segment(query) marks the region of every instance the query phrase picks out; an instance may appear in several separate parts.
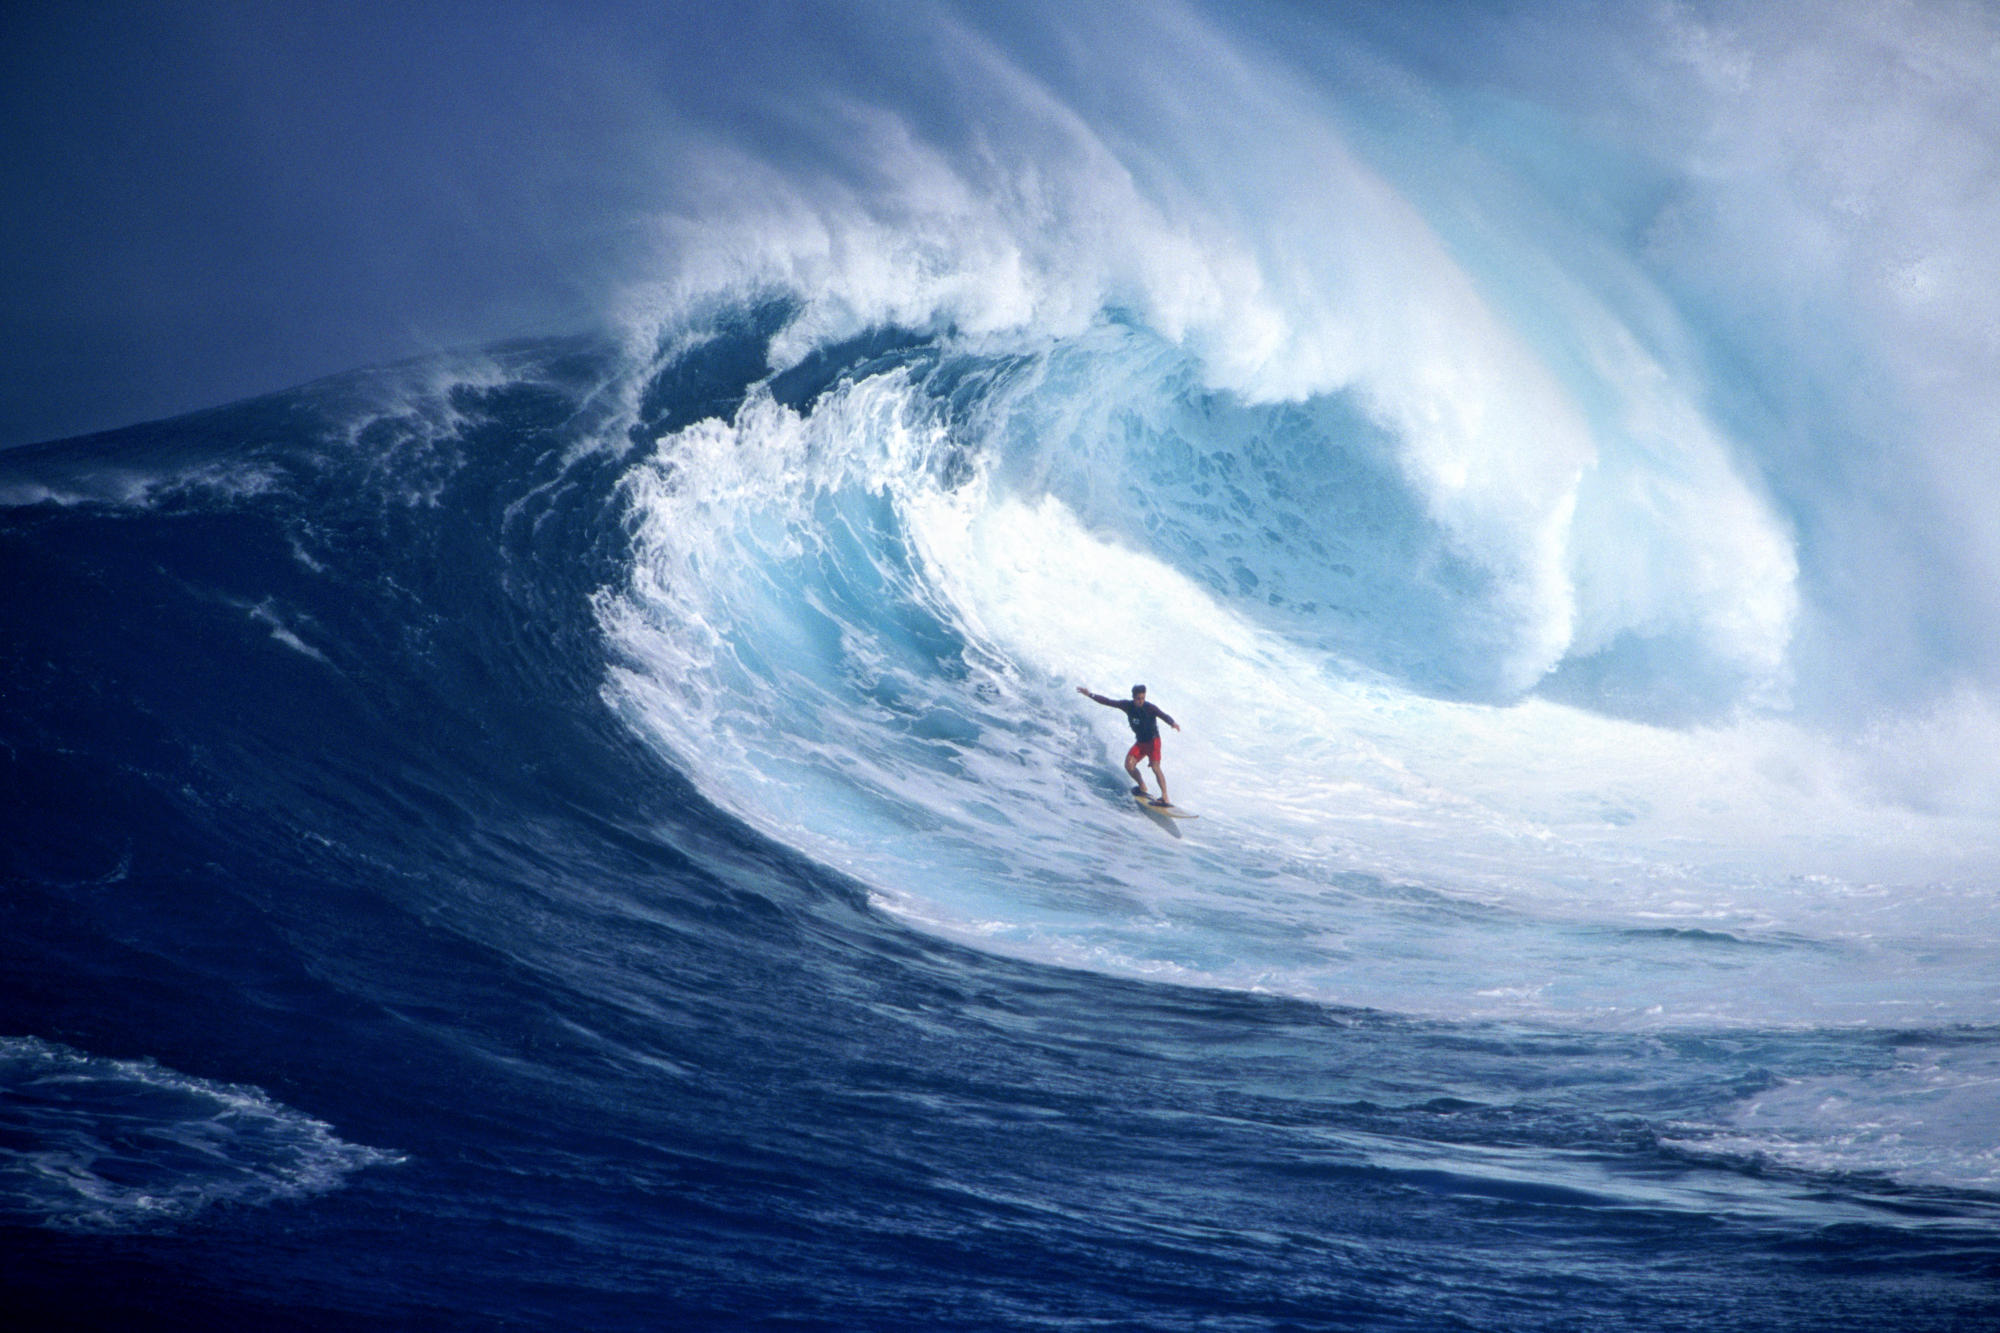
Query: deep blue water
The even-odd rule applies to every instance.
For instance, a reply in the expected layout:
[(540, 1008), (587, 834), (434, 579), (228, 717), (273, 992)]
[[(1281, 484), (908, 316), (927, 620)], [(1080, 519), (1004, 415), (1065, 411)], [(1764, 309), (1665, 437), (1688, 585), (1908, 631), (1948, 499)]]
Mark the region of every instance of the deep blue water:
[[(607, 640), (592, 598), (626, 583), (635, 555), (627, 477), (648, 446), (574, 448), (602, 435), (613, 352), (585, 341), (498, 351), (483, 382), (400, 399), (387, 386), (433, 374), (424, 366), (354, 377), (182, 419), (4, 456), (4, 873), (0, 1021), (0, 1267), (16, 1316), (38, 1327), (1608, 1328), (1973, 1329), (2000, 1315), (2000, 1195), (1881, 1168), (1783, 1159), (1715, 1128), (1771, 1089), (1993, 1056), (1993, 1027), (1691, 1024), (1654, 1028), (1475, 1016), (1454, 1020), (1018, 960), (920, 932), (871, 903), (872, 888), (722, 811), (606, 700)], [(656, 375), (641, 441), (743, 393), (746, 362), (715, 354)], [(1673, 941), (1696, 956), (1758, 953), (1727, 931)], [(1390, 886), (1348, 880), (1356, 902), (1381, 904)]]

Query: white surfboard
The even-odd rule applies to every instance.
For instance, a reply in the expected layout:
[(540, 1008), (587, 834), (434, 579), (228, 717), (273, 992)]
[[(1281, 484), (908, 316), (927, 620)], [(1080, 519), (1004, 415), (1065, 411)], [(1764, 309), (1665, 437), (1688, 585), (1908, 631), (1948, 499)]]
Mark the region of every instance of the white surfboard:
[(1152, 799), (1134, 793), (1133, 800), (1146, 812), (1163, 818), (1186, 819), (1198, 818), (1198, 815), (1188, 812), (1177, 806), (1161, 806)]

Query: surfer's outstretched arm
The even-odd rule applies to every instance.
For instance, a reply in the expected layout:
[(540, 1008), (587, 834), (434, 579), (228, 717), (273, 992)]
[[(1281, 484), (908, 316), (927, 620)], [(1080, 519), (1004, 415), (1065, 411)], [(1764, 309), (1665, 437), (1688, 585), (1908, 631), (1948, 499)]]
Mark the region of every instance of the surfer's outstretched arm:
[(1076, 687), (1078, 693), (1101, 705), (1115, 707), (1119, 707), (1126, 701), (1110, 699), (1097, 694), (1082, 686)]

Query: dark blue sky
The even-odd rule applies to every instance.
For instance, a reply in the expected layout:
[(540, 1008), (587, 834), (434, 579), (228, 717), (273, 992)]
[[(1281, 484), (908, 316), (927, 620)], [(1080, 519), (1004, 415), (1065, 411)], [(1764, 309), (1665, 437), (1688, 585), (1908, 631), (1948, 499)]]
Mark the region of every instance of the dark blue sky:
[(260, 4), (207, 0), (196, 3), (9, 4), (0, 13), (0, 305), (0, 447), (164, 416), (431, 349), (587, 324), (632, 262), (644, 221), (672, 200), (662, 149), (699, 121), (712, 133), (754, 116), (754, 97), (784, 80), (765, 66), (825, 22), (816, 6), (629, 4)]

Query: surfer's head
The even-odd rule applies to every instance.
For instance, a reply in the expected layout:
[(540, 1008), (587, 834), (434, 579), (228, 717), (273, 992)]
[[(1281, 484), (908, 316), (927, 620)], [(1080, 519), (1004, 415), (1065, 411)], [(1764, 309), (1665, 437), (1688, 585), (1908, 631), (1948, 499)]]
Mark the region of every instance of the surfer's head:
[(1142, 684), (1136, 684), (1132, 686), (1131, 693), (1134, 700), (1142, 700), (1146, 693), (1146, 686)]

